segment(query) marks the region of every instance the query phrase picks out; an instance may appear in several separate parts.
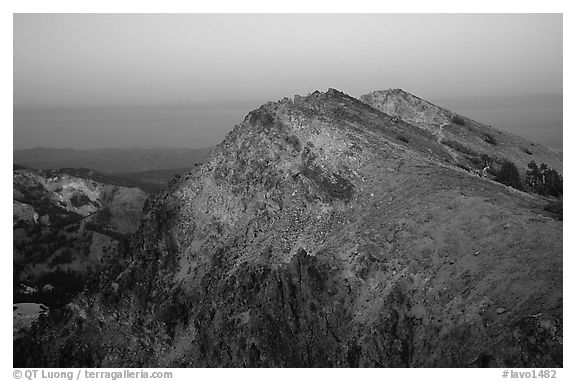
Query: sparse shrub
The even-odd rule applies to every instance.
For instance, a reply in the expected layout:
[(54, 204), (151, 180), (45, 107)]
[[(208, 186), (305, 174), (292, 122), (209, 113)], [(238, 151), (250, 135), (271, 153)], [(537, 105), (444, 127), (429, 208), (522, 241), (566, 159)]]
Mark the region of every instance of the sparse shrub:
[[(330, 199), (335, 200), (350, 201), (354, 192), (354, 185), (346, 178), (337, 173), (328, 174), (315, 164), (311, 163), (303, 167), (301, 174), (308, 179), (313, 182), (318, 189), (321, 195), (325, 196)], [(318, 194), (307, 194), (312, 202)]]
[(469, 160), (476, 168), (481, 169), (485, 168), (486, 167), (491, 167), (494, 163), (498, 161), (497, 159), (490, 156), (484, 153), (482, 155), (470, 157)]
[(483, 168), (483, 161), (480, 157), (474, 156), (469, 158), (470, 163), (474, 165), (477, 168)]
[(290, 135), (285, 138), (285, 139), (288, 144), (294, 149), (299, 153), (302, 147), (300, 142), (297, 136), (293, 135)]
[(491, 166), (493, 163), (498, 161), (498, 159), (496, 158), (494, 158), (484, 153), (480, 155), (480, 159), (481, 159), (484, 166)]
[(396, 134), (396, 138), (401, 141), (405, 143), (409, 143), (410, 141), (410, 137), (407, 136), (402, 134), (398, 134), (397, 136)]
[(508, 186), (511, 186), (517, 189), (522, 190), (522, 184), (518, 170), (515, 164), (509, 161), (504, 161), (504, 162), (499, 170), (495, 171), (495, 180), (499, 182)]
[(448, 140), (443, 140), (442, 143), (443, 144), (452, 148), (460, 152), (470, 156), (478, 156), (478, 153), (467, 146), (456, 141)]
[(497, 142), (495, 138), (491, 135), (486, 133), (487, 134), (484, 134), (483, 140), (488, 143), (492, 145), (497, 145)]
[(563, 180), (556, 170), (550, 168), (545, 164), (541, 162), (540, 167), (532, 160), (528, 165), (528, 170), (526, 173), (526, 182), (532, 190), (540, 195), (558, 197), (563, 194)]
[(91, 202), (90, 198), (86, 195), (82, 193), (75, 193), (70, 199), (71, 204), (75, 207), (78, 208), (88, 204)]
[(458, 125), (463, 126), (466, 124), (465, 120), (461, 117), (457, 115), (453, 115), (451, 118), (451, 122), (454, 124)]
[(523, 152), (524, 152), (529, 155), (533, 155), (533, 154), (529, 149), (525, 148), (524, 147)]

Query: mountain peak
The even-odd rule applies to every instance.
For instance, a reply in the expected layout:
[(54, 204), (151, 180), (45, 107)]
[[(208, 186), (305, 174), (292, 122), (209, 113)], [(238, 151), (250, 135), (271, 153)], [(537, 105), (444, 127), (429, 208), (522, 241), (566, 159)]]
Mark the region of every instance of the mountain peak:
[(375, 91), (365, 95), (362, 95), (360, 99), (367, 104), (381, 111), (393, 116), (398, 117), (408, 122), (421, 126), (432, 124), (438, 124), (449, 123), (453, 113), (416, 96), (401, 89), (390, 89), (386, 90)]
[(381, 97), (399, 98), (400, 97), (406, 99), (415, 99), (426, 102), (426, 101), (419, 97), (403, 89), (399, 88), (391, 88), (393, 89), (377, 90), (373, 91), (360, 97), (376, 97), (378, 96)]
[[(70, 308), (70, 318), (55, 328), (44, 327), (45, 336), (29, 341), (40, 345), (18, 345), (20, 361), (33, 368), (37, 359), (50, 359), (41, 366), (74, 363), (75, 359), (90, 359), (86, 366), (196, 366), (329, 367), (333, 366), (406, 367), (508, 366), (513, 367), (557, 367), (562, 365), (562, 225), (543, 210), (544, 200), (475, 174), (467, 165), (483, 165), (483, 154), (518, 161), (543, 154), (534, 145), (529, 156), (513, 138), (465, 118), (463, 125), (449, 122), (451, 113), (400, 90), (374, 92), (358, 100), (334, 89), (268, 103), (251, 112), (232, 130), (198, 170), (174, 182), (168, 191), (148, 200), (143, 225), (115, 266), (108, 270), (97, 289), (83, 295)], [(41, 356), (26, 355), (29, 350), (44, 351)], [(69, 343), (81, 341), (87, 345), (70, 348)], [(486, 142), (484, 134), (492, 134), (493, 140)]]

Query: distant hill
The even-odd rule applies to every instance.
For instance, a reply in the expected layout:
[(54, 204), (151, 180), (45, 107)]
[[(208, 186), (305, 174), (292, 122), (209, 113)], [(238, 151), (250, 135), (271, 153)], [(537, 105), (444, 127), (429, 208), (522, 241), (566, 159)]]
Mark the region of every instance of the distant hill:
[(148, 193), (152, 193), (167, 189), (169, 182), (177, 176), (185, 176), (195, 171), (200, 164), (197, 164), (193, 167), (175, 168), (156, 170), (121, 173), (114, 174), (114, 177), (121, 181), (125, 182), (126, 184), (131, 183)]
[(128, 149), (109, 149), (87, 150), (57, 149), (37, 147), (37, 148), (13, 151), (14, 164), (40, 169), (81, 168), (93, 169), (106, 174), (163, 170), (177, 168), (191, 168), (195, 164), (205, 162), (212, 147), (199, 149), (184, 148)]
[(199, 164), (193, 167), (163, 169), (159, 170), (143, 171), (121, 173), (105, 174), (92, 169), (80, 168), (63, 168), (55, 170), (44, 170), (47, 172), (55, 174), (66, 174), (103, 183), (124, 187), (133, 188), (138, 188), (149, 194), (157, 192), (166, 189), (170, 180), (177, 176), (184, 176), (194, 171)]

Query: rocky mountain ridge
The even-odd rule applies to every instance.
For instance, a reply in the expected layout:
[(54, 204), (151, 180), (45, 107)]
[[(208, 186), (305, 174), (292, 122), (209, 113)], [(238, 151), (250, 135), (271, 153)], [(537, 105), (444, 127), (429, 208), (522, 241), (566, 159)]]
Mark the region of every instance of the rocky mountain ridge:
[(487, 126), (429, 102), (400, 89), (394, 89), (383, 91), (376, 91), (362, 96), (361, 100), (370, 106), (425, 130), (436, 136), (438, 142), (442, 144), (450, 153), (457, 164), (474, 167), (474, 158), (484, 155), (490, 156), (494, 162), (504, 158), (511, 161), (519, 168), (526, 168), (529, 162), (546, 163), (552, 168), (562, 173), (562, 157), (548, 148), (518, 136)]
[(169, 190), (148, 200), (143, 223), (128, 247), (105, 271), (98, 285), (70, 304), (58, 317), (50, 315), (34, 328), (32, 334), (15, 343), (15, 366), (152, 366), (377, 367), (562, 366), (562, 223), (542, 209), (547, 199), (499, 184), (458, 167), (456, 158), (428, 125), (431, 119), (393, 116), (331, 88), (326, 92), (268, 103), (250, 113), (233, 129), (198, 170), (174, 182)]

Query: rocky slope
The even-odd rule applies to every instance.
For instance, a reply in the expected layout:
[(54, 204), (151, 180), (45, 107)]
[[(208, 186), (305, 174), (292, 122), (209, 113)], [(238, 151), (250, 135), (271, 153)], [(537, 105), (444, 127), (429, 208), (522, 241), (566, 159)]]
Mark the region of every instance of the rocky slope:
[[(27, 336), (15, 342), (15, 366), (140, 366), (389, 367), (562, 366), (562, 223), (543, 209), (547, 200), (480, 177), (455, 165), (455, 159), (429, 124), (420, 124), (408, 109), (405, 121), (333, 89), (267, 104), (248, 114), (213, 152), (204, 165), (146, 203), (144, 224), (118, 259), (106, 268), (100, 282), (61, 311), (51, 311)], [(475, 140), (474, 149), (488, 148)]]
[(435, 136), (439, 142), (449, 151), (455, 163), (473, 168), (476, 164), (474, 159), (486, 154), (495, 161), (504, 158), (511, 161), (519, 168), (526, 168), (529, 162), (546, 163), (552, 168), (562, 173), (562, 157), (548, 148), (520, 137), (477, 122), (431, 103), (400, 89), (377, 91), (362, 96), (361, 100), (367, 104), (390, 115), (426, 130)]

